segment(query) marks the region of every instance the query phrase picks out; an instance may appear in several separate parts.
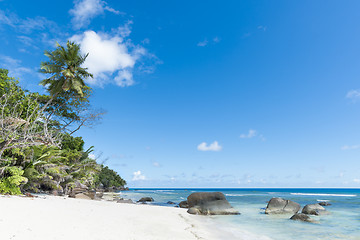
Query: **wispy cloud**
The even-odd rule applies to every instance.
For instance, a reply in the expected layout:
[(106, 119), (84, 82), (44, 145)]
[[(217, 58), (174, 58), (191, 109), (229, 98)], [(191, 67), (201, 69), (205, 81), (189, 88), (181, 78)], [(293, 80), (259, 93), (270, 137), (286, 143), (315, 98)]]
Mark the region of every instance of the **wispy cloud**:
[[(39, 48), (39, 43), (42, 43), (46, 45), (53, 46), (56, 44), (54, 43), (65, 37), (66, 33), (60, 29), (60, 27), (54, 22), (44, 17), (38, 16), (31, 18), (19, 18), (16, 14), (9, 12), (5, 12), (0, 9), (0, 26), (5, 25), (9, 26), (14, 29), (14, 31), (21, 34), (17, 37), (20, 42), (24, 44), (25, 48), (30, 46), (35, 49)], [(24, 48), (19, 50), (23, 52), (27, 52)], [(31, 38), (25, 35), (30, 35), (31, 33)]]
[(75, 0), (74, 3), (74, 8), (69, 11), (69, 13), (73, 16), (72, 23), (73, 21), (73, 26), (75, 29), (79, 29), (83, 27), (85, 27), (90, 24), (91, 19), (92, 19), (99, 15), (104, 14), (105, 11), (111, 12), (115, 14), (124, 14), (110, 7), (109, 7), (105, 1), (97, 0)]
[(360, 179), (353, 179), (353, 182), (358, 183), (360, 183)]
[(45, 17), (38, 16), (34, 18), (27, 18), (20, 21), (18, 25), (19, 30), (22, 32), (29, 34), (36, 30), (47, 31), (49, 30), (47, 29), (51, 29), (51, 31), (57, 31), (57, 27), (58, 28), (56, 23), (45, 18)]
[(4, 12), (5, 11), (0, 10), (0, 23), (6, 25), (13, 27), (17, 24), (18, 20), (18, 18), (16, 16), (12, 15), (10, 16)]
[(142, 174), (140, 170), (139, 171), (133, 172), (133, 176), (132, 181), (146, 180), (146, 179), (145, 175)]
[(256, 130), (250, 129), (249, 130), (247, 134), (242, 134), (238, 137), (243, 138), (251, 138), (256, 137), (258, 133), (257, 132)]
[(12, 13), (5, 13), (4, 11), (0, 10), (0, 24), (8, 25), (9, 26), (14, 28), (18, 31), (26, 34), (30, 34), (34, 31), (36, 30), (57, 31), (58, 29), (57, 24), (54, 22), (44, 17), (38, 16), (37, 16), (33, 18), (27, 18), (23, 19), (17, 16), (16, 14)]
[(257, 27), (259, 30), (266, 31), (267, 29), (267, 27), (262, 25), (260, 25)]
[(221, 147), (217, 141), (212, 142), (214, 143), (209, 144), (209, 145), (205, 142), (200, 143), (197, 148), (200, 151), (221, 151), (222, 149), (222, 145)]
[(150, 43), (150, 39), (148, 38), (144, 38), (146, 39), (142, 40), (142, 43), (145, 44), (149, 44)]
[(2, 55), (0, 55), (0, 65), (4, 68), (8, 69), (11, 77), (12, 76), (15, 77), (20, 78), (25, 74), (35, 74), (35, 71), (30, 68), (24, 67), (23, 67), (21, 63), (22, 63), (21, 60), (15, 59), (8, 56)]
[(208, 44), (208, 40), (206, 39), (204, 39), (204, 40), (197, 43), (197, 46), (202, 47), (206, 46)]
[(202, 47), (204, 47), (210, 44), (210, 43), (215, 44), (219, 43), (220, 42), (220, 38), (217, 36), (213, 38), (209, 41), (208, 41), (206, 37), (204, 40), (197, 43), (197, 46)]
[(249, 129), (248, 133), (245, 134), (241, 134), (239, 137), (243, 139), (248, 139), (252, 138), (257, 137), (262, 141), (266, 141), (266, 139), (263, 135), (258, 133), (259, 132), (253, 129)]
[(350, 99), (354, 101), (360, 100), (360, 90), (351, 90), (346, 94), (346, 98)]
[(213, 38), (213, 42), (215, 43), (219, 43), (220, 42), (220, 38), (216, 36), (216, 37)]
[(341, 150), (350, 150), (359, 149), (360, 147), (360, 145), (345, 145), (341, 147)]

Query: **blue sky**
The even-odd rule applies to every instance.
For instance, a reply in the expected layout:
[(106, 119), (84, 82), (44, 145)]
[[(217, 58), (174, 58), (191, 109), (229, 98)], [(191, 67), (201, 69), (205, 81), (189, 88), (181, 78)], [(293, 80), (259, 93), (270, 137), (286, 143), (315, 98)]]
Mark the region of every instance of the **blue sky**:
[(37, 72), (41, 61), (47, 61), (42, 51), (54, 49), (56, 41), (62, 44), (69, 39), (80, 43), (84, 52), (90, 52), (86, 65), (95, 76), (87, 82), (95, 90), (91, 100), (94, 107), (105, 109), (107, 113), (100, 124), (90, 129), (84, 128), (77, 134), (84, 137), (87, 147), (94, 145), (99, 163), (103, 161), (127, 180), (130, 187), (360, 187), (360, 14), (360, 2), (354, 1), (135, 1), (93, 0), (35, 1), (1, 0), (0, 5), (0, 66), (9, 69), (12, 75), (19, 78), (22, 86), (33, 91), (44, 91), (37, 83), (44, 77)]

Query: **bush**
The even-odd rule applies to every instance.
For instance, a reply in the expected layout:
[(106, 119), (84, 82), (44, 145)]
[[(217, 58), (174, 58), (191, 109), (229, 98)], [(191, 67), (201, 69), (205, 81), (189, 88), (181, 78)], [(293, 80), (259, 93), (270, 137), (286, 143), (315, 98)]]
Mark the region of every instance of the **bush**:
[(97, 181), (97, 185), (98, 185), (102, 184), (104, 188), (108, 188), (113, 187), (117, 188), (122, 187), (125, 185), (126, 185), (126, 181), (119, 176), (114, 170), (110, 169), (106, 166), (104, 167), (102, 164), (100, 173), (98, 175)]
[(22, 176), (24, 172), (24, 171), (16, 167), (5, 167), (4, 169), (3, 176), (0, 181), (0, 192), (1, 194), (5, 194), (16, 195), (21, 194), (20, 185), (27, 182), (27, 178), (26, 178)]
[(82, 151), (83, 151), (84, 142), (82, 138), (83, 137), (74, 137), (67, 133), (65, 134), (63, 134), (62, 139), (61, 145), (61, 149), (71, 150)]

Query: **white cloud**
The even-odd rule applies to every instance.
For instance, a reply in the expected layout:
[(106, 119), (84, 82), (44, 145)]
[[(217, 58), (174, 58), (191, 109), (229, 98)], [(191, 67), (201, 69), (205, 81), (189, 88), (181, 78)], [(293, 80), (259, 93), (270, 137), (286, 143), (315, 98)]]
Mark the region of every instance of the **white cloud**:
[(140, 170), (135, 172), (134, 171), (132, 181), (135, 181), (144, 180), (147, 178), (143, 175), (142, 174)]
[(353, 182), (358, 183), (360, 183), (360, 179), (353, 179)]
[(75, 4), (74, 8), (69, 11), (69, 12), (73, 17), (72, 21), (75, 29), (79, 29), (82, 27), (86, 27), (90, 22), (90, 20), (99, 15), (104, 14), (105, 10), (116, 14), (120, 14), (122, 13), (108, 6), (106, 2), (105, 1), (97, 0), (75, 0), (74, 3)]
[[(130, 34), (129, 26), (119, 28), (111, 34), (101, 33), (97, 33), (93, 31), (87, 31), (82, 34), (71, 37), (70, 40), (81, 44), (81, 50), (84, 54), (89, 53), (89, 55), (84, 64), (84, 67), (87, 67), (89, 72), (93, 74), (95, 78), (86, 80), (91, 84), (102, 85), (110, 81), (113, 79), (116, 84), (121, 87), (131, 86), (135, 83), (133, 79), (133, 70), (136, 63), (141, 57), (147, 55), (147, 51), (142, 47), (133, 45), (130, 40), (125, 41), (124, 38)], [(129, 24), (128, 22), (125, 26)]]
[(360, 99), (360, 90), (353, 90), (349, 91), (346, 95), (346, 99), (347, 98), (351, 99), (355, 101)]
[(128, 70), (125, 70), (125, 69), (118, 72), (118, 76), (114, 79), (117, 85), (121, 87), (125, 87), (133, 85), (135, 83), (133, 79), (132, 73)]
[(198, 145), (197, 149), (200, 151), (220, 151), (222, 150), (222, 146), (219, 145), (217, 141), (214, 141), (214, 142), (208, 145), (206, 142), (202, 142), (202, 143)]
[[(257, 136), (257, 131), (252, 129), (249, 129), (248, 133), (246, 134), (242, 134), (241, 133), (240, 138), (252, 138), (256, 136)], [(261, 134), (261, 138), (264, 139), (264, 138)]]
[(208, 40), (206, 38), (205, 40), (198, 43), (197, 46), (203, 47), (207, 45), (208, 44)]
[(341, 150), (352, 150), (360, 148), (360, 145), (345, 145), (341, 147)]
[(133, 21), (129, 20), (122, 26), (119, 26), (115, 31), (119, 36), (123, 38), (128, 37), (131, 33), (131, 26), (133, 23)]
[(90, 153), (88, 156), (90, 159), (96, 159), (96, 158), (95, 154)]

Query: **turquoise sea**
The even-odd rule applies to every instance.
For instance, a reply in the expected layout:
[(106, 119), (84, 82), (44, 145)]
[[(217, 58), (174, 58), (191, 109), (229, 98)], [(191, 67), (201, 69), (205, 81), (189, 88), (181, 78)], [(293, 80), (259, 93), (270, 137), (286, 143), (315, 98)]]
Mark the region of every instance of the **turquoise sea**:
[[(233, 207), (239, 210), (242, 215), (230, 216), (204, 216), (204, 221), (211, 227), (215, 227), (222, 231), (229, 233), (235, 239), (260, 239), (289, 240), (295, 239), (308, 240), (326, 239), (331, 240), (339, 239), (344, 240), (360, 240), (360, 189), (307, 189), (303, 188), (285, 189), (268, 189), (231, 189), (227, 188), (221, 189), (132, 189), (129, 191), (123, 191), (120, 193), (121, 197), (131, 199), (135, 201), (147, 196), (154, 198), (155, 201), (151, 204), (174, 207), (174, 205), (167, 204), (168, 200), (177, 203), (181, 201), (186, 200), (187, 196), (194, 192), (205, 191), (218, 191), (224, 193), (226, 197)], [(263, 213), (267, 203), (272, 197), (280, 197), (297, 202), (303, 207), (307, 204), (316, 203), (320, 201), (327, 201), (333, 205), (325, 207), (330, 213), (329, 215), (317, 216), (310, 216), (319, 223), (308, 223), (289, 220), (292, 215), (267, 215)]]

